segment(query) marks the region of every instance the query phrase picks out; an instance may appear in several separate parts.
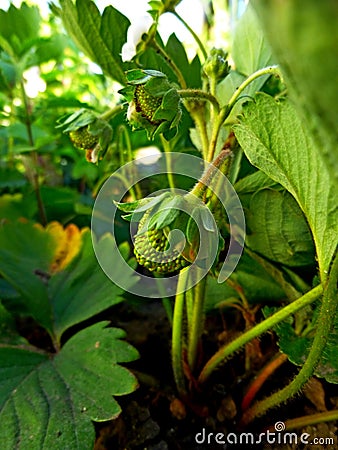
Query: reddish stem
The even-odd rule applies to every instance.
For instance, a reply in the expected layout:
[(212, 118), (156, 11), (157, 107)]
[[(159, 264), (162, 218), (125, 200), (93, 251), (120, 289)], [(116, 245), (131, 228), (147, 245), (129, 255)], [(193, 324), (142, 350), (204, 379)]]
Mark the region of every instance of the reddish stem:
[(251, 384), (247, 392), (242, 401), (241, 407), (244, 412), (250, 405), (258, 392), (264, 383), (267, 379), (269, 377), (287, 360), (287, 355), (282, 353), (276, 356), (271, 360), (267, 364), (260, 372)]

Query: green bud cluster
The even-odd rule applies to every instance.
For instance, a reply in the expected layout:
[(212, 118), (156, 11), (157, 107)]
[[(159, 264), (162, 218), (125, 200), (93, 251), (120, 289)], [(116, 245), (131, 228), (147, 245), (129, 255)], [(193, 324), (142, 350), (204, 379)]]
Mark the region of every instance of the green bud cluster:
[(218, 82), (225, 78), (229, 74), (230, 70), (230, 66), (227, 61), (228, 53), (221, 49), (213, 48), (210, 52), (209, 56), (206, 60), (203, 66), (203, 70), (206, 75), (210, 78), (214, 78)]
[[(174, 249), (166, 253), (170, 246), (169, 241), (167, 237), (170, 231), (170, 227), (165, 227), (161, 229), (157, 229), (155, 228), (143, 230), (148, 221), (151, 210), (147, 210), (139, 223), (138, 232), (135, 237), (134, 246), (134, 250), (135, 256), (139, 264), (151, 271), (163, 274), (173, 272), (181, 269), (190, 263), (182, 257), (179, 251)], [(163, 253), (162, 259), (159, 259), (161, 253)]]

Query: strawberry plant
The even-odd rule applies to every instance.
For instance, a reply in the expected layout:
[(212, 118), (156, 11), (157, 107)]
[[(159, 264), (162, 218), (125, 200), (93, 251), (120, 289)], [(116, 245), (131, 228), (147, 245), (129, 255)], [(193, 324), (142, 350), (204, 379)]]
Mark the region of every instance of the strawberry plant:
[[(138, 359), (138, 351), (123, 339), (134, 339), (106, 319), (125, 308), (162, 303), (170, 329), (171, 382), (170, 411), (176, 419), (190, 418), (204, 426), (215, 412), (213, 431), (247, 430), (252, 422), (273, 425), (268, 414), (287, 423), (288, 428), (338, 420), (338, 408), (333, 401), (306, 417), (289, 416), (284, 407), (320, 379), (328, 392), (338, 382), (337, 343), (338, 224), (337, 180), (337, 99), (335, 47), (337, 10), (331, 1), (322, 5), (310, 0), (306, 9), (297, 1), (273, 2), (253, 0), (235, 24), (229, 40), (216, 45), (218, 2), (208, 2), (216, 9), (200, 37), (179, 14), (181, 1), (150, 0), (147, 20), (138, 27), (112, 5), (100, 10), (93, 0), (62, 0), (50, 6), (50, 36), (42, 35), (39, 8), (25, 4), (0, 11), (0, 76), (2, 137), (0, 259), (1, 340), (0, 351), (0, 423), (2, 448), (92, 448), (95, 437), (91, 421), (99, 422), (117, 418), (122, 410), (114, 397), (133, 392), (138, 384), (158, 386), (145, 367), (135, 372), (120, 365)], [(161, 36), (161, 22), (169, 14), (181, 22), (195, 42), (193, 58), (174, 32), (166, 42)], [(46, 85), (46, 91), (31, 99), (27, 91), (27, 69), (37, 67)], [(119, 448), (141, 448), (145, 441), (127, 440), (116, 424)], [(286, 363), (290, 371), (270, 386), (271, 380)], [(234, 413), (228, 411), (216, 388), (221, 385), (227, 405), (233, 405)], [(81, 80), (70, 84), (68, 93), (60, 79)], [(222, 317), (222, 330), (215, 331), (212, 325)], [(92, 62), (100, 73), (89, 73)], [(122, 401), (128, 412), (128, 398)]]

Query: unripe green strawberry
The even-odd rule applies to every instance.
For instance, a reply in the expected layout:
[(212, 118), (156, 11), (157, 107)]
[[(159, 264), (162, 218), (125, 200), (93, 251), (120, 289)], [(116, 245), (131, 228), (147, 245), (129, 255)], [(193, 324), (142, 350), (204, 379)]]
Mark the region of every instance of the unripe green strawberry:
[(98, 137), (93, 135), (88, 131), (88, 127), (84, 126), (76, 130), (73, 130), (69, 132), (69, 136), (73, 144), (77, 147), (81, 149), (87, 150), (91, 150), (97, 145), (98, 141)]
[(159, 125), (161, 122), (161, 120), (153, 120), (153, 117), (156, 111), (161, 105), (162, 101), (162, 97), (156, 97), (148, 93), (145, 88), (143, 84), (139, 84), (135, 86), (134, 96), (134, 100), (136, 108), (136, 111), (142, 115), (142, 117), (146, 118), (152, 125)]
[(145, 267), (150, 271), (154, 271), (163, 274), (173, 272), (183, 268), (190, 263), (181, 256), (179, 251), (174, 249), (167, 253), (163, 253), (169, 249), (170, 244), (167, 238), (170, 228), (166, 227), (162, 229), (154, 229), (156, 228), (142, 230), (148, 221), (151, 210), (146, 211), (141, 220), (138, 227), (138, 234), (136, 234), (134, 244), (134, 253), (139, 264)]

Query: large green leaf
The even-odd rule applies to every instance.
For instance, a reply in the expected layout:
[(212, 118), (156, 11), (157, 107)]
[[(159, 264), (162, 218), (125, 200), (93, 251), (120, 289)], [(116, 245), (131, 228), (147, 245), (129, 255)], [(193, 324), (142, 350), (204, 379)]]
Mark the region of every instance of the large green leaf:
[(311, 265), (313, 265), (315, 260), (315, 251), (311, 234), (309, 227), (303, 214), (293, 197), (286, 191), (279, 191), (271, 189), (261, 189), (250, 197), (249, 205), (246, 214), (246, 223), (247, 227), (246, 244), (250, 249), (262, 255), (272, 261), (293, 267)]
[(115, 418), (122, 411), (114, 397), (132, 392), (138, 386), (135, 377), (126, 369), (120, 366), (119, 363), (133, 361), (138, 357), (137, 351), (127, 343), (120, 340), (126, 335), (122, 330), (114, 328), (105, 328), (107, 322), (101, 322), (79, 332), (69, 340), (57, 355), (49, 355), (30, 349), (4, 345), (0, 346), (0, 446), (2, 450), (11, 450), (15, 448), (57, 450), (62, 449), (83, 450), (92, 449), (95, 438), (95, 431), (91, 421), (101, 421)]
[[(59, 343), (62, 333), (71, 326), (84, 320), (121, 301), (123, 290), (111, 282), (101, 269), (96, 259), (92, 245), (90, 232), (87, 228), (81, 232), (73, 224), (64, 229), (60, 224), (52, 223), (45, 229), (31, 223), (6, 223), (0, 229), (0, 273), (20, 294), (25, 301), (26, 312), (30, 315), (46, 329), (52, 337), (54, 342)], [(137, 277), (126, 275), (116, 262), (118, 249), (111, 235), (106, 234), (96, 245), (100, 253), (101, 257), (111, 261), (125, 286), (131, 286), (137, 281)], [(111, 248), (115, 249), (116, 253), (112, 252)], [(12, 304), (14, 299), (8, 299)]]
[(320, 2), (316, 0), (307, 0), (305, 5), (303, 0), (253, 0), (252, 3), (266, 32), (266, 36), (281, 67), (286, 82), (297, 107), (299, 108), (310, 125), (310, 129), (325, 160), (329, 172), (338, 189), (338, 172), (337, 168), (338, 152), (338, 62), (337, 53), (338, 31), (338, 2), (334, 0)]
[(234, 127), (236, 136), (246, 155), (252, 164), (260, 169), (290, 192), (294, 196), (305, 215), (311, 229), (316, 248), (321, 276), (324, 279), (334, 252), (338, 242), (338, 199), (329, 173), (320, 153), (320, 150), (309, 134), (307, 127), (300, 118), (292, 104), (287, 100), (279, 102), (264, 94), (258, 94), (255, 101), (248, 104), (245, 109), (240, 123)]
[(53, 5), (53, 11), (61, 16), (63, 22), (67, 32), (78, 46), (92, 61), (97, 63), (101, 68), (103, 72), (122, 84), (125, 84), (125, 77), (120, 54), (122, 46), (126, 40), (127, 32), (130, 22), (124, 15), (111, 6), (106, 7), (102, 15), (92, 0), (77, 0), (75, 5), (71, 0), (60, 0), (61, 9)]

